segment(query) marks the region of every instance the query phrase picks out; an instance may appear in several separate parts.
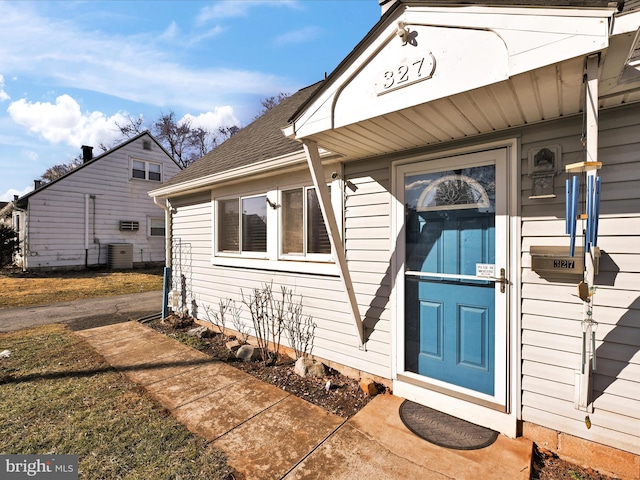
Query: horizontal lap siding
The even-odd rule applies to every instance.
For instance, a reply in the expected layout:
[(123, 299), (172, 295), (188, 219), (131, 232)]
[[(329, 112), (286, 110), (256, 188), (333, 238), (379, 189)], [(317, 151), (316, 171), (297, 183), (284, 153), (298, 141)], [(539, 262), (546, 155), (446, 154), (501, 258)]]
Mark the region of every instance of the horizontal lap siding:
[[(29, 197), (28, 249), (29, 248), (28, 263), (29, 268), (85, 266), (85, 194), (95, 195), (95, 222), (94, 217), (94, 201), (90, 199), (88, 265), (107, 264), (107, 244), (112, 243), (133, 243), (133, 262), (162, 262), (164, 258), (164, 237), (148, 237), (148, 218), (164, 218), (164, 211), (153, 203), (147, 192), (159, 186), (158, 182), (130, 179), (130, 157), (163, 163), (163, 173), (166, 179), (179, 172), (179, 167), (153, 142), (151, 151), (143, 150), (142, 139), (138, 139), (75, 171), (68, 176)], [(120, 220), (139, 221), (139, 232), (119, 231)]]
[(361, 316), (363, 317), (366, 335), (375, 340), (382, 349), (378, 351), (384, 358), (385, 376), (389, 378), (391, 374), (391, 307), (390, 303), (391, 275), (390, 267), (391, 263), (390, 178), (390, 170), (388, 161), (366, 161), (345, 165), (345, 207), (344, 211), (346, 255)]
[[(389, 296), (390, 283), (385, 272), (389, 262), (388, 237), (389, 222), (388, 201), (372, 179), (363, 180), (359, 174), (349, 179), (360, 184), (359, 195), (372, 195), (377, 197), (377, 215), (371, 215), (373, 225), (362, 221), (362, 215), (351, 216), (349, 208), (352, 192), (346, 191), (347, 212), (345, 222), (345, 236), (347, 245), (347, 256), (361, 315), (365, 318), (369, 339), (365, 350), (360, 350), (358, 337), (341, 280), (336, 276), (319, 275), (213, 265), (212, 206), (210, 193), (195, 196), (172, 199), (172, 205), (176, 210), (173, 219), (173, 237), (191, 245), (191, 258), (185, 260), (191, 267), (183, 269), (189, 272), (189, 296), (196, 301), (198, 319), (205, 320), (217, 311), (219, 302), (231, 298), (242, 308), (241, 319), (246, 326), (252, 325), (247, 306), (242, 303), (242, 294), (246, 297), (255, 289), (273, 282), (273, 291), (278, 294), (282, 285), (292, 290), (296, 299), (302, 298), (303, 313), (312, 317), (316, 327), (312, 353), (319, 357), (376, 375), (390, 378), (390, 349)], [(363, 249), (349, 250), (349, 243), (360, 244), (371, 240), (362, 234), (370, 225), (377, 231), (376, 242), (383, 242), (385, 247), (381, 253), (379, 249), (362, 256)], [(263, 183), (265, 189), (277, 188), (276, 181), (267, 179)], [(388, 182), (388, 170), (382, 169), (379, 173), (383, 182)], [(220, 195), (231, 193), (226, 189), (220, 191)], [(234, 329), (230, 319), (226, 327)], [(283, 344), (287, 344), (286, 335), (283, 335)], [(367, 206), (357, 206), (363, 212)], [(357, 260), (349, 258), (355, 252)], [(385, 255), (388, 261), (383, 265)], [(358, 202), (365, 200), (360, 196)]]
[(527, 174), (529, 149), (535, 151), (544, 146), (558, 144), (562, 147), (563, 165), (581, 161), (584, 157), (580, 140), (581, 125), (578, 119), (558, 122), (550, 128), (534, 127), (522, 134), (522, 418), (526, 421), (636, 453), (640, 453), (640, 402), (637, 394), (640, 390), (640, 148), (640, 108), (635, 106), (601, 113), (599, 144), (599, 159), (604, 164), (599, 173), (603, 180), (598, 243), (603, 252), (600, 264), (600, 273), (596, 278), (593, 315), (599, 326), (597, 330), (597, 370), (593, 373), (594, 412), (590, 414), (591, 428), (587, 429), (584, 422), (585, 412), (574, 409), (575, 370), (579, 370), (581, 360), (583, 307), (576, 295), (576, 286), (580, 278), (568, 278), (563, 282), (546, 280), (531, 270), (530, 246), (568, 246), (569, 240), (565, 234), (564, 173), (555, 177), (555, 199), (531, 199), (531, 180)]

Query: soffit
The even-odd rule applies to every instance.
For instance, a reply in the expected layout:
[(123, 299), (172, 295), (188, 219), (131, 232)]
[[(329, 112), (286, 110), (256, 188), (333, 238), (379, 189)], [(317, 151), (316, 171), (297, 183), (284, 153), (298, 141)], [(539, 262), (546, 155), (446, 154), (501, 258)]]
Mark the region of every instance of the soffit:
[[(640, 101), (640, 92), (634, 79), (620, 87), (624, 66), (635, 40), (633, 31), (609, 39), (609, 27), (615, 9), (574, 10), (570, 9), (537, 9), (533, 16), (530, 9), (487, 9), (476, 7), (457, 9), (407, 8), (388, 18), (388, 25), (367, 45), (363, 45), (359, 56), (334, 77), (297, 116), (285, 133), (294, 138), (310, 138), (329, 151), (342, 155), (344, 159), (365, 157), (413, 149), (426, 145), (479, 135), (580, 113), (584, 104), (583, 89), (584, 57), (593, 52), (601, 52), (601, 108)], [(408, 72), (406, 86), (385, 90), (385, 72)], [(427, 66), (427, 78), (410, 77), (417, 61)], [(408, 29), (410, 43), (403, 45), (397, 34), (399, 21)]]

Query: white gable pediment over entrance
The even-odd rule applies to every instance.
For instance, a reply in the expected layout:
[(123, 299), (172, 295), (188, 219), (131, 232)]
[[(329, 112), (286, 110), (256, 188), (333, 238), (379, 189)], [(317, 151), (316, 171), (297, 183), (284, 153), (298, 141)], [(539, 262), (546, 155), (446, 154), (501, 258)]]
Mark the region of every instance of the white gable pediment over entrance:
[(419, 7), (403, 6), (378, 25), (331, 76), (327, 85), (285, 131), (287, 135), (300, 138), (364, 121), (400, 110), (501, 82), (513, 76), (604, 49), (608, 46), (609, 24), (616, 9), (577, 10), (573, 9), (478, 7)]

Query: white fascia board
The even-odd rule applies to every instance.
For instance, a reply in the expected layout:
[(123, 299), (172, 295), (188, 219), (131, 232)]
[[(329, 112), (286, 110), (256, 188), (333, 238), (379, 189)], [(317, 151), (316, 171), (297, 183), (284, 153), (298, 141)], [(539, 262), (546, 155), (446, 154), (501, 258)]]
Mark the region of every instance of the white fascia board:
[(640, 28), (640, 10), (636, 10), (636, 11), (615, 15), (611, 35), (614, 36), (638, 31)]
[[(306, 156), (303, 150), (298, 152), (270, 159), (249, 165), (188, 181), (164, 188), (158, 188), (147, 193), (151, 197), (166, 198), (186, 193), (195, 193), (206, 190), (217, 184), (242, 179), (249, 176), (253, 179), (258, 175), (264, 175), (279, 169), (296, 166), (304, 168), (307, 164)], [(335, 157), (331, 153), (325, 150), (321, 150), (320, 154), (324, 159), (328, 157)]]
[(246, 166), (233, 169), (181, 183), (164, 188), (159, 188), (148, 192), (149, 196), (154, 197), (168, 197), (183, 193), (189, 193), (205, 189), (216, 184), (244, 177), (250, 175), (254, 175), (298, 164), (306, 164), (307, 160), (303, 150), (298, 152), (266, 160)]

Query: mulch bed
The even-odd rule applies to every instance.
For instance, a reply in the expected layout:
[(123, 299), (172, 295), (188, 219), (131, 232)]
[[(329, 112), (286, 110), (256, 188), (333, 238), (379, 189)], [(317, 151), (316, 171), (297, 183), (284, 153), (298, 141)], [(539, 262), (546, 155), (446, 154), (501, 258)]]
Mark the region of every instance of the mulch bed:
[[(274, 365), (267, 365), (263, 362), (246, 362), (239, 360), (227, 349), (226, 343), (232, 339), (218, 334), (205, 338), (186, 338), (186, 332), (195, 326), (192, 320), (170, 317), (165, 322), (155, 321), (148, 324), (151, 328), (168, 335), (172, 336), (207, 354), (217, 360), (226, 362), (241, 370), (246, 372), (263, 381), (274, 385), (288, 392), (323, 408), (328, 411), (344, 418), (348, 418), (354, 415), (368, 403), (373, 397), (367, 394), (361, 389), (357, 380), (343, 375), (333, 369), (327, 368), (325, 377), (302, 377), (294, 372), (294, 360), (282, 354)], [(379, 385), (380, 392), (385, 392), (384, 386)], [(330, 385), (327, 391), (327, 381)]]

